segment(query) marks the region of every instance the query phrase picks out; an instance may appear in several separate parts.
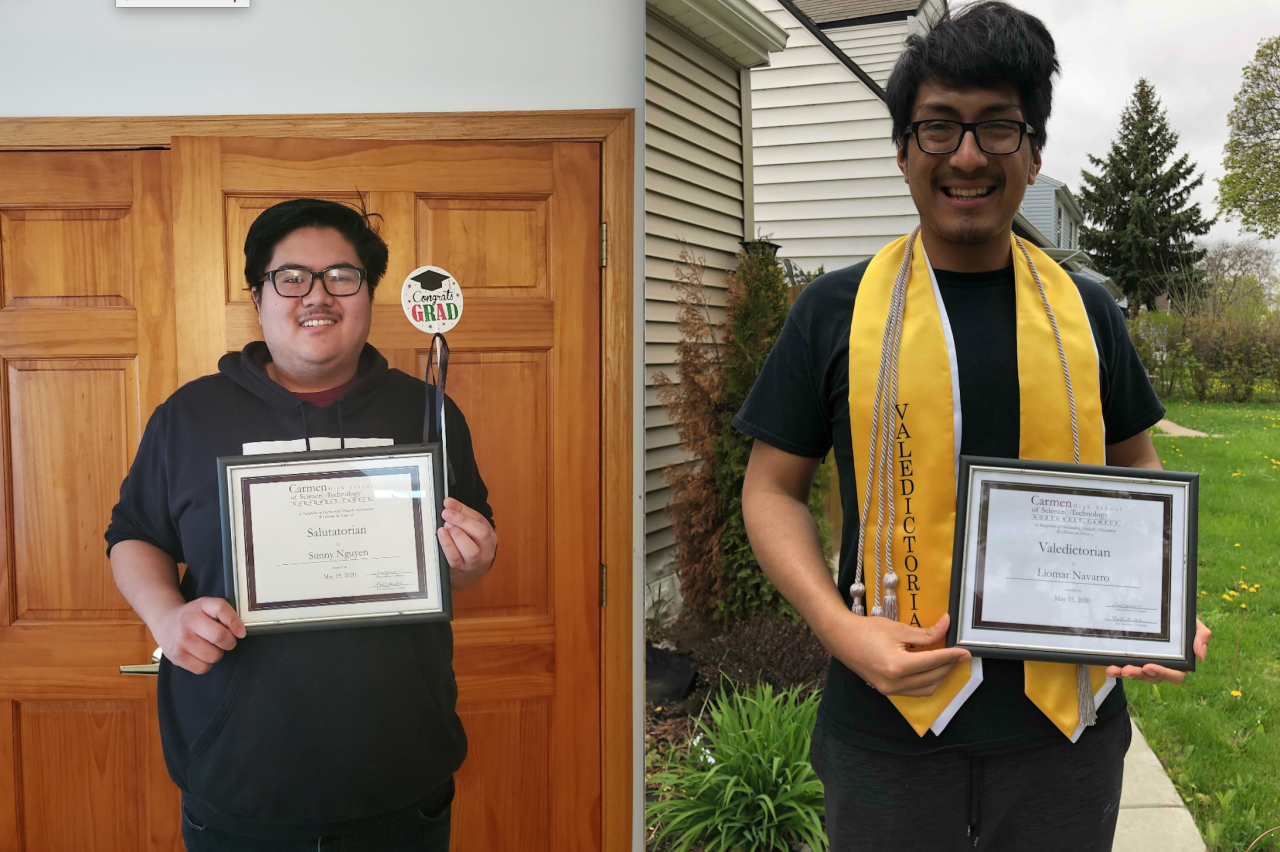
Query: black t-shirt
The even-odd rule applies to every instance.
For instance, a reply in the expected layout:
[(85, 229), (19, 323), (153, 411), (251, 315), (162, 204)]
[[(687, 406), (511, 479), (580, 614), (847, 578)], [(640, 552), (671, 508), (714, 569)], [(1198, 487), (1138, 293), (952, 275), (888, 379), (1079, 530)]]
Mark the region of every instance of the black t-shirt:
[[(858, 521), (849, 408), (848, 347), (855, 296), (869, 260), (818, 278), (799, 296), (759, 377), (734, 422), (736, 428), (785, 452), (818, 459), (834, 448), (844, 515), (839, 586), (847, 604), (854, 571)], [(983, 659), (983, 682), (938, 737), (930, 731), (920, 738), (888, 700), (833, 657), (820, 709), (831, 731), (853, 743), (881, 751), (921, 753), (950, 749), (973, 751), (1002, 750), (1051, 741), (1063, 735), (1025, 695), (1022, 661)], [(935, 270), (956, 346), (963, 423), (961, 453), (1017, 459), (1020, 427), (1014, 277), (1012, 266), (992, 273), (959, 273)], [(1072, 276), (1081, 293), (1100, 357), (1102, 406), (1107, 444), (1118, 443), (1154, 425), (1164, 414), (1131, 342), (1119, 307), (1103, 287), (1079, 276)], [(1123, 690), (1118, 683), (1098, 710), (1100, 720), (1119, 712), (1126, 706)], [(877, 365), (860, 365), (860, 369), (875, 370)]]

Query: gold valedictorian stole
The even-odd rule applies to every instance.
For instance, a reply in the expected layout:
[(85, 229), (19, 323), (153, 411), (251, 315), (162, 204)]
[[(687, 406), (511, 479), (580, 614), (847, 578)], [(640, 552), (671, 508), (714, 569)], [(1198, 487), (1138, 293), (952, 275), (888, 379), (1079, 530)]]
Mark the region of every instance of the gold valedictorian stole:
[[(955, 346), (945, 307), (917, 231), (883, 248), (869, 264), (859, 288), (852, 319), (849, 352), (850, 413), (860, 517), (853, 609), (860, 614), (864, 592), (872, 613), (927, 628), (948, 612), (956, 515), (956, 481), (963, 426)], [(1020, 401), (1020, 458), (1101, 465), (1106, 461), (1098, 357), (1085, 308), (1075, 283), (1051, 258), (1011, 235), (1015, 274), (1017, 353)], [(1101, 666), (1025, 661), (1025, 693), (1072, 742), (1095, 720), (1094, 711), (1114, 683)], [(920, 737), (931, 729), (938, 735), (982, 680), (980, 657), (955, 666), (931, 697), (889, 697)]]

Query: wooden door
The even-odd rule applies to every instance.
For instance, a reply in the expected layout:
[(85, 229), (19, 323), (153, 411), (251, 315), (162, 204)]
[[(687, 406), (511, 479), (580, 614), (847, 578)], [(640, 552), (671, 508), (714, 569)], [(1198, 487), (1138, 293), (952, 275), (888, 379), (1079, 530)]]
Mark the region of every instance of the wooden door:
[(114, 586), (102, 536), (146, 419), (176, 384), (167, 151), (62, 153), (0, 153), (0, 698), (0, 850), (34, 852), (74, 850), (180, 850), (177, 791), (168, 779), (159, 745), (153, 678), (122, 678), (118, 666), (148, 662), (155, 643)]
[(380, 213), (391, 262), (375, 299), (371, 340), (395, 367), (421, 377), (429, 338), (409, 325), (399, 304), (399, 287), (410, 270), (429, 263), (453, 272), (465, 294), (465, 316), (448, 336), (452, 354), (448, 389), (468, 417), (480, 469), (488, 485), (500, 541), (497, 561), (482, 584), (454, 596), (455, 667), (470, 753), (458, 777), (459, 791), (454, 810), (454, 850), (593, 850), (601, 847), (600, 674), (600, 152), (595, 143), (397, 142), (180, 137), (173, 142), (176, 306), (184, 331), (177, 344), (180, 382), (214, 371), (217, 357), (261, 336), (243, 278), (243, 243), (248, 227), (263, 209), (286, 198), (304, 196), (355, 201), (358, 188), (371, 212)]

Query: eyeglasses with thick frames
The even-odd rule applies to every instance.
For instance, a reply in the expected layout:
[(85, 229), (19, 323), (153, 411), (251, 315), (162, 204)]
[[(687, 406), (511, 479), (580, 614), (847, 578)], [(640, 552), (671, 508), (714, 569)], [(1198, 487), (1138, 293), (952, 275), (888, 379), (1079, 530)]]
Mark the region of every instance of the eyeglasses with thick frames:
[(264, 278), (270, 280), (277, 293), (284, 298), (301, 298), (306, 296), (312, 291), (316, 279), (320, 279), (324, 289), (331, 296), (349, 296), (358, 293), (365, 279), (365, 270), (349, 265), (334, 265), (318, 272), (299, 266), (282, 267), (265, 273)]
[(963, 122), (941, 119), (926, 119), (907, 124), (906, 134), (915, 136), (919, 147), (923, 153), (944, 155), (953, 153), (959, 149), (965, 133), (972, 132), (980, 151), (990, 155), (1005, 155), (1014, 153), (1019, 149), (1025, 136), (1035, 132), (1026, 122), (1006, 119), (998, 119), (975, 122)]

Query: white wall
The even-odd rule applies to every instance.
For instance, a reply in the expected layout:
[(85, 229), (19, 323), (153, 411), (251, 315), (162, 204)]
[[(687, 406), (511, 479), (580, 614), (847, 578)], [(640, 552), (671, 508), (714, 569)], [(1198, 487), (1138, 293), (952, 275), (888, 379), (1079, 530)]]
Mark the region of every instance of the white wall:
[[(642, 626), (644, 527), (643, 502), (643, 216), (644, 4), (635, 0), (492, 0), (480, 4), (433, 0), (255, 0), (249, 9), (117, 9), (112, 0), (0, 0), (0, 55), (4, 61), (4, 81), (0, 88), (0, 117), (48, 116), (461, 111), (627, 108), (636, 109), (634, 244), (633, 594), (635, 623), (633, 649), (634, 719), (642, 720), (643, 681)], [(635, 743), (633, 849), (642, 849), (643, 739), (637, 726)]]
[(642, 107), (643, 6), (634, 0), (489, 0), (483, 4), (419, 0), (256, 0), (249, 9), (115, 8), (113, 0), (6, 0), (0, 4), (0, 56), (4, 57), (6, 83), (0, 89), (0, 116), (204, 114), (490, 110)]

